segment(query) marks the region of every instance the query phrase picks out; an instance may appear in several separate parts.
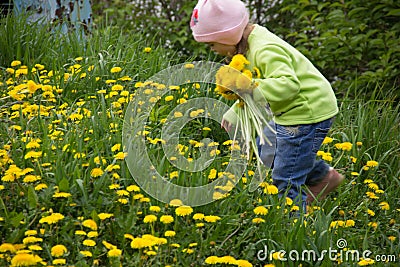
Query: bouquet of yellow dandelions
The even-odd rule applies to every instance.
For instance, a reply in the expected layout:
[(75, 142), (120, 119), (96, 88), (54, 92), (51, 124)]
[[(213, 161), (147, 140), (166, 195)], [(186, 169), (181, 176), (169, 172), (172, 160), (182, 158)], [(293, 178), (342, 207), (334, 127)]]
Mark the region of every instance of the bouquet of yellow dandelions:
[(253, 152), (255, 153), (258, 163), (262, 162), (261, 161), (256, 142), (256, 137), (259, 136), (261, 145), (267, 143), (273, 145), (263, 132), (265, 126), (270, 127), (271, 132), (275, 132), (268, 123), (271, 117), (267, 110), (267, 103), (256, 103), (253, 98), (253, 92), (257, 87), (257, 83), (253, 81), (253, 77), (260, 78), (260, 73), (257, 68), (253, 68), (253, 70), (248, 69), (250, 62), (241, 54), (237, 54), (232, 59), (230, 63), (219, 68), (216, 74), (216, 92), (218, 93), (228, 100), (238, 100), (233, 108), (238, 118), (235, 129), (235, 137), (238, 130), (240, 129), (244, 140), (247, 158), (250, 159)]

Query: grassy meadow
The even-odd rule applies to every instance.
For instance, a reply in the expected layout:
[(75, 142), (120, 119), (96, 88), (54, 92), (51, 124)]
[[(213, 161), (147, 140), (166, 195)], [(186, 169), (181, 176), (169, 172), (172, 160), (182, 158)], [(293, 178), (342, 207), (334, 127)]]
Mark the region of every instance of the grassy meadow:
[[(400, 198), (398, 189), (400, 185), (400, 131), (399, 104), (394, 101), (395, 89), (385, 92), (378, 85), (370, 99), (359, 96), (338, 96), (340, 112), (318, 155), (347, 176), (343, 185), (325, 200), (309, 207), (308, 213), (297, 217), (289, 216), (297, 208), (290, 199), (279, 199), (269, 176), (253, 193), (247, 187), (254, 174), (254, 161), (249, 162), (248, 168), (235, 187), (221, 188), (221, 198), (204, 206), (192, 207), (180, 204), (179, 200), (163, 203), (146, 194), (135, 181), (126, 164), (122, 143), (122, 127), (127, 106), (135, 97), (135, 92), (152, 83), (148, 79), (161, 70), (179, 63), (191, 62), (191, 58), (180, 58), (176, 52), (153, 46), (143, 33), (125, 35), (112, 27), (98, 27), (89, 37), (64, 36), (33, 24), (27, 25), (21, 19), (7, 18), (1, 21), (0, 51), (2, 63), (0, 71), (0, 266), (290, 266), (397, 266), (400, 261)], [(204, 138), (213, 139), (214, 162), (202, 172), (181, 172), (167, 160), (162, 147), (168, 140), (162, 140), (161, 129), (170, 111), (187, 101), (200, 97), (220, 98), (211, 86), (188, 83), (171, 87), (168, 94), (155, 98), (156, 106), (143, 132), (147, 151), (158, 173), (173, 183), (190, 186), (208, 183), (223, 175), (230, 158), (231, 141), (216, 122), (202, 118), (194, 118), (180, 132), (179, 153), (189, 159), (198, 159)]]

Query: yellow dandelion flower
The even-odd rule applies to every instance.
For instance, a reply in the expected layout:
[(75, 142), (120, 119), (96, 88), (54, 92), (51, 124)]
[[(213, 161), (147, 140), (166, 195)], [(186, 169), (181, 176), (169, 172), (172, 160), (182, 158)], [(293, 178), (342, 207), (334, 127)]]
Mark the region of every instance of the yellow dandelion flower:
[(146, 242), (143, 238), (137, 237), (139, 238), (134, 238), (131, 242), (131, 248), (136, 249), (140, 249), (145, 247), (148, 246), (148, 242)]
[(259, 207), (254, 208), (253, 211), (256, 215), (264, 215), (268, 214), (268, 209), (266, 207), (262, 206), (257, 206)]
[(374, 191), (379, 189), (379, 186), (375, 183), (369, 183), (368, 186), (370, 189), (374, 190)]
[(113, 91), (122, 91), (124, 88), (122, 85), (116, 84), (112, 86), (111, 89)]
[(179, 177), (179, 172), (178, 171), (174, 171), (170, 173), (169, 176), (170, 179), (177, 178)]
[(72, 194), (65, 192), (55, 192), (52, 197), (55, 198), (67, 198), (72, 196)]
[(195, 67), (194, 64), (190, 63), (188, 63), (184, 65), (184, 68), (187, 69), (193, 69)]
[(67, 253), (68, 252), (67, 248), (63, 245), (56, 245), (51, 248), (51, 255), (55, 257), (60, 257)]
[(179, 90), (180, 88), (180, 86), (176, 85), (170, 85), (168, 88), (171, 90)]
[(144, 217), (143, 222), (146, 223), (152, 223), (156, 221), (157, 221), (157, 216), (150, 214), (152, 215), (148, 215)]
[(250, 64), (250, 62), (245, 58), (243, 54), (237, 54), (233, 56), (231, 62), (230, 61), (229, 66), (239, 71), (242, 71), (246, 65)]
[(236, 265), (239, 267), (250, 267), (254, 266), (248, 261), (246, 260), (242, 260), (240, 259), (236, 261)]
[(271, 195), (278, 194), (278, 188), (274, 185), (270, 185), (269, 183), (264, 189), (264, 193)]
[(335, 144), (335, 148), (340, 149), (338, 150), (349, 151), (351, 150), (353, 145), (351, 145), (353, 144), (349, 142), (345, 142), (343, 143), (339, 143)]
[(138, 192), (140, 191), (140, 187), (139, 187), (136, 185), (131, 185), (126, 188), (128, 190), (126, 191), (133, 192)]
[(119, 160), (123, 160), (127, 155), (127, 153), (121, 152), (120, 152), (115, 155), (114, 156), (115, 159)]
[(109, 184), (109, 189), (113, 190), (116, 189), (120, 188), (120, 185), (118, 184), (111, 184), (110, 186)]
[(98, 235), (99, 235), (97, 231), (89, 231), (91, 232), (87, 233), (87, 237), (91, 238), (98, 237)]
[(97, 223), (94, 220), (90, 219), (86, 219), (88, 220), (84, 220), (82, 223), (82, 225), (92, 230), (97, 231), (98, 229)]
[(343, 227), (345, 224), (345, 222), (341, 220), (337, 220), (339, 221), (332, 221), (330, 224), (330, 229), (334, 228)]
[(204, 216), (204, 220), (207, 222), (213, 223), (221, 219), (219, 216), (211, 215), (206, 215), (208, 216)]
[(373, 160), (369, 161), (367, 161), (366, 166), (369, 167), (374, 167), (378, 166), (378, 162)]
[(206, 216), (202, 213), (197, 213), (193, 215), (193, 219), (196, 220), (203, 220), (205, 217)]
[(152, 49), (151, 47), (145, 47), (143, 51), (143, 52), (148, 53), (149, 53), (153, 50)]
[(184, 98), (181, 98), (177, 100), (177, 104), (183, 104), (187, 102), (188, 101)]
[(30, 236), (37, 235), (37, 230), (28, 230), (24, 232), (25, 236)]
[(330, 162), (333, 160), (333, 156), (332, 158), (331, 153), (327, 152), (325, 153), (323, 153), (322, 158), (324, 160)]
[(106, 219), (110, 218), (114, 216), (114, 214), (110, 213), (99, 213), (98, 216), (101, 221), (105, 220)]
[(350, 219), (345, 221), (345, 225), (343, 226), (347, 227), (351, 227), (355, 226), (355, 221)]
[(24, 177), (23, 182), (27, 183), (31, 183), (35, 182), (42, 179), (41, 178), (41, 177), (37, 175), (28, 175)]
[(219, 263), (228, 264), (234, 264), (236, 263), (236, 259), (234, 257), (230, 256), (222, 256), (221, 258), (220, 256)]
[(40, 142), (36, 141), (38, 140), (33, 140), (29, 142), (28, 142), (26, 146), (27, 149), (38, 148), (40, 148)]
[(176, 234), (176, 232), (171, 230), (169, 230), (165, 232), (164, 235), (164, 236), (169, 237), (174, 237)]
[(15, 67), (21, 65), (22, 63), (22, 62), (18, 60), (13, 60), (15, 61), (12, 61), (10, 65), (11, 67)]
[(110, 250), (110, 249), (117, 248), (116, 246), (104, 240), (103, 239), (102, 243), (106, 248)]
[(264, 219), (260, 218), (253, 218), (252, 221), (252, 223), (257, 224), (263, 223), (266, 221)]
[(189, 248), (186, 248), (181, 251), (188, 254), (190, 254), (194, 253), (194, 250)]
[(205, 261), (206, 264), (214, 264), (212, 265), (220, 263), (220, 258), (216, 256), (210, 256), (206, 258)]
[(182, 206), (183, 204), (183, 202), (179, 199), (172, 199), (169, 204), (169, 205), (174, 206)]
[(376, 193), (370, 192), (366, 192), (366, 195), (371, 199), (379, 199), (379, 197), (374, 194)]
[(118, 190), (117, 189), (116, 194), (121, 197), (124, 196), (128, 196), (129, 194), (129, 192), (125, 190)]
[(284, 253), (280, 251), (281, 252), (275, 252), (272, 254), (272, 258), (275, 260), (279, 260), (281, 261), (285, 258), (285, 254)]
[(167, 96), (163, 99), (167, 102), (172, 101), (174, 98), (174, 96), (170, 95)]
[(11, 266), (35, 266), (40, 262), (43, 260), (37, 255), (30, 254), (26, 253), (19, 253), (21, 254), (16, 254), (11, 260)]
[(96, 242), (95, 241), (90, 239), (85, 239), (87, 240), (84, 240), (82, 244), (86, 246), (92, 247), (96, 246)]
[(82, 230), (76, 230), (75, 233), (75, 235), (79, 235), (86, 236), (86, 232)]
[(54, 224), (63, 219), (64, 219), (64, 216), (62, 214), (58, 213), (52, 213), (51, 215), (44, 217), (39, 220), (39, 223), (41, 223)]
[(117, 73), (122, 71), (122, 68), (120, 67), (112, 67), (110, 71), (112, 73)]
[(123, 198), (119, 198), (117, 201), (122, 204), (124, 205), (128, 204), (128, 199)]
[(161, 211), (161, 208), (158, 206), (150, 206), (149, 210), (157, 213)]
[(3, 253), (7, 252), (14, 253), (17, 251), (14, 245), (10, 243), (4, 243), (0, 245), (0, 252)]
[(250, 93), (253, 91), (254, 87), (253, 88), (251, 77), (248, 77), (249, 74), (246, 75), (246, 73), (250, 73), (251, 76), (251, 72), (247, 71), (237, 77), (235, 85), (235, 87), (243, 93)]
[(44, 249), (40, 246), (38, 245), (37, 245), (31, 245), (28, 247), (30, 251), (40, 251)]
[(288, 197), (286, 197), (286, 205), (291, 206), (293, 204), (293, 200)]
[(42, 155), (42, 151), (30, 151), (26, 153), (24, 157), (26, 159), (34, 158), (35, 159), (40, 158)]
[(52, 262), (53, 265), (65, 265), (66, 263), (66, 259), (54, 259)]
[(112, 248), (114, 249), (109, 250), (107, 254), (107, 256), (112, 258), (113, 257), (120, 257), (122, 254), (122, 250), (116, 248)]
[(176, 215), (181, 216), (185, 216), (190, 215), (193, 211), (192, 207), (188, 206), (180, 206), (175, 209), (175, 211)]
[(217, 170), (215, 169), (211, 169), (209, 174), (208, 177), (211, 181), (212, 180), (216, 178), (217, 176)]
[(373, 210), (369, 209), (367, 211), (368, 215), (373, 216), (375, 216), (375, 212)]
[(157, 252), (152, 250), (148, 251), (146, 251), (146, 255), (150, 256), (154, 256), (157, 255)]
[(79, 251), (79, 253), (83, 255), (85, 257), (92, 257), (93, 256), (91, 252), (89, 251)]
[(372, 265), (376, 262), (372, 259), (368, 258), (364, 259), (361, 259), (358, 263), (359, 266), (363, 266)]
[(380, 205), (378, 206), (380, 206), (382, 210), (389, 210), (390, 209), (390, 205), (386, 202), (382, 202), (378, 204)]
[(148, 202), (146, 203), (150, 202), (150, 198), (147, 197), (143, 197), (138, 200), (141, 202)]

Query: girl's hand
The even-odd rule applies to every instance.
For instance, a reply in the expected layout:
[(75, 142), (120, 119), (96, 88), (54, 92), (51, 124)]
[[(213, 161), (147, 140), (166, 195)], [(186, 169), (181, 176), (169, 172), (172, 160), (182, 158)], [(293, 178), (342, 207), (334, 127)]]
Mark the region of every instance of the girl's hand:
[(224, 119), (221, 121), (221, 127), (223, 128), (228, 132), (230, 132), (232, 129), (232, 124)]

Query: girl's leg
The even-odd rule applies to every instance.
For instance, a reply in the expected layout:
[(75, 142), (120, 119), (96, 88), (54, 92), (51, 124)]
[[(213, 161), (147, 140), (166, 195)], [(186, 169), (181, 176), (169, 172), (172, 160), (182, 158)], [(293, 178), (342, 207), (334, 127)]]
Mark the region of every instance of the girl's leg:
[(281, 196), (287, 193), (288, 197), (294, 200), (305, 209), (307, 193), (302, 187), (309, 181), (320, 179), (324, 177), (329, 172), (329, 165), (316, 161), (316, 154), (321, 145), (323, 140), (328, 132), (332, 123), (332, 119), (318, 123), (306, 125), (287, 126), (276, 125), (277, 133), (276, 139), (277, 144), (274, 162), (274, 167), (272, 173), (273, 182), (278, 188)]

